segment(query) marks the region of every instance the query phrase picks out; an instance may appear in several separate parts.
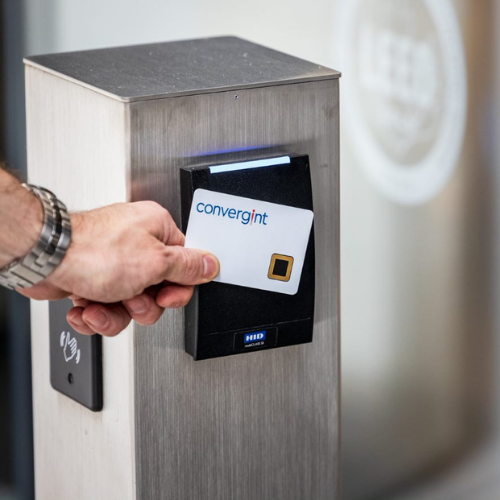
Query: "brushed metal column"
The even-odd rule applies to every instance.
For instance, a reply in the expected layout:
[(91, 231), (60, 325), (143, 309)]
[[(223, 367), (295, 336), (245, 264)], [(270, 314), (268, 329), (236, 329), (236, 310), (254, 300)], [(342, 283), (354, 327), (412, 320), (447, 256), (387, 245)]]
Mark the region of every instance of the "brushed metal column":
[[(167, 207), (179, 223), (179, 168), (198, 155), (213, 151), (240, 150), (239, 159), (251, 158), (251, 148), (306, 153), (311, 159), (315, 218), (317, 272), (314, 339), (312, 344), (197, 362), (183, 351), (183, 310), (168, 310), (157, 324), (147, 327), (132, 325), (116, 339), (104, 339), (104, 411), (94, 415), (51, 390), (48, 375), (48, 327), (46, 303), (33, 305), (35, 404), (36, 479), (38, 498), (100, 498), (262, 500), (340, 499), (339, 446), (338, 280), (339, 276), (338, 73), (235, 38), (222, 38), (38, 57), (27, 59), (29, 155), (30, 180), (54, 190), (74, 210), (116, 201), (152, 199)], [(55, 473), (67, 467), (65, 478)]]

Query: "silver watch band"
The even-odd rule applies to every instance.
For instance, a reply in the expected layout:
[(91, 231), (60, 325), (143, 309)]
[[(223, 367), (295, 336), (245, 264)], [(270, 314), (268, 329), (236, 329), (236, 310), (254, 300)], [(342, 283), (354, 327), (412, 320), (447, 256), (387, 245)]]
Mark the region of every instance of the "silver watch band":
[(46, 278), (57, 266), (64, 257), (71, 241), (71, 227), (69, 215), (66, 206), (51, 192), (46, 189), (34, 185), (23, 184), (23, 186), (38, 197), (43, 205), (44, 213), (44, 224), (37, 243), (28, 255), (11, 263), (0, 271), (0, 284), (10, 289), (30, 287)]

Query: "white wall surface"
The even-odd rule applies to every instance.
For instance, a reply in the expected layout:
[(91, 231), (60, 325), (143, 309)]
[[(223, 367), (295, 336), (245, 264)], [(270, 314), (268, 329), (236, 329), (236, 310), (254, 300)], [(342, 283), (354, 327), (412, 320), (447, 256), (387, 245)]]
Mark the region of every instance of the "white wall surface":
[(332, 2), (321, 0), (306, 2), (299, 0), (258, 0), (251, 2), (236, 0), (179, 0), (22, 0), (25, 6), (27, 50), (28, 54), (91, 49), (104, 47), (193, 38), (203, 36), (236, 35), (328, 66), (332, 55), (331, 30)]
[(199, 0), (166, 1), (158, 0), (23, 0), (25, 4), (27, 53), (31, 54), (38, 53), (82, 50), (113, 46), (126, 45), (199, 37)]

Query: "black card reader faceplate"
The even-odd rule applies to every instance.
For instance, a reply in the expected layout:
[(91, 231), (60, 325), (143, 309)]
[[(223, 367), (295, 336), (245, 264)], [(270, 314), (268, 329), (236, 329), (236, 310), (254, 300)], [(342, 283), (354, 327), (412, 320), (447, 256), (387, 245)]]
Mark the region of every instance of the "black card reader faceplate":
[[(185, 350), (197, 360), (309, 342), (312, 341), (315, 281), (314, 226), (311, 232), (298, 291), (295, 296), (216, 282), (196, 287), (194, 297), (185, 309)], [(186, 232), (194, 191), (199, 188), (227, 194), (312, 210), (313, 206), (309, 159), (307, 155), (289, 157), (291, 162), (271, 166), (214, 173), (209, 172), (212, 164), (181, 169), (182, 230)], [(266, 340), (245, 349), (234, 348), (241, 343), (234, 342), (241, 334), (266, 331)], [(277, 271), (282, 272), (279, 262)]]

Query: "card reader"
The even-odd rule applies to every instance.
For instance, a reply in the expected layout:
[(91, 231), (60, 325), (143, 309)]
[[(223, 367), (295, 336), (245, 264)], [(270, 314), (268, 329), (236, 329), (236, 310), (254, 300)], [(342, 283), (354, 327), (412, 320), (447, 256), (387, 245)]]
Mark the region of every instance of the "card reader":
[[(267, 280), (271, 290), (279, 290), (283, 287), (284, 293), (233, 284), (213, 282), (196, 287), (193, 298), (185, 309), (185, 350), (196, 360), (269, 349), (311, 342), (313, 333), (315, 281), (314, 228), (312, 227), (304, 245), (306, 249), (305, 256), (299, 256), (303, 267), (297, 276), (292, 274), (297, 264), (297, 256), (284, 254), (277, 251), (262, 255), (262, 279)], [(181, 169), (182, 230), (187, 231), (194, 195), (197, 190), (223, 194), (311, 211), (313, 207), (309, 160), (308, 155), (289, 155), (273, 158), (260, 158), (248, 161), (198, 165)], [(298, 277), (298, 287), (291, 294), (285, 290), (292, 278)], [(283, 234), (293, 233), (294, 228), (292, 224)], [(244, 221), (244, 215), (242, 210), (239, 218)]]

